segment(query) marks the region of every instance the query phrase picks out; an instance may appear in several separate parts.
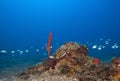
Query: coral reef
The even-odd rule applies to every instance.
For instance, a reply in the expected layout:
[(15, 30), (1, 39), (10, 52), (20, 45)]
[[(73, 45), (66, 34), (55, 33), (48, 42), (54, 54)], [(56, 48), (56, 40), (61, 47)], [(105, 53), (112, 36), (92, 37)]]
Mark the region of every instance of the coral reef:
[(120, 58), (113, 58), (111, 62), (108, 64), (103, 63), (97, 58), (93, 58), (88, 56), (88, 48), (84, 45), (80, 45), (76, 43), (70, 42), (66, 43), (65, 43), (57, 50), (55, 52), (51, 58), (48, 58), (39, 64), (33, 67), (31, 67), (26, 71), (22, 73), (16, 78), (12, 81), (18, 80), (16, 81), (120, 81)]

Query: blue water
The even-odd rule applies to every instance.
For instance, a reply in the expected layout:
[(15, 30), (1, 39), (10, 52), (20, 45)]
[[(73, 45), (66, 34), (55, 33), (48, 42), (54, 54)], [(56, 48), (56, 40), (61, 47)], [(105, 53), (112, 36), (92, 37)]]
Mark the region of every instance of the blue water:
[[(60, 46), (65, 42), (67, 42), (71, 41), (80, 43), (87, 45), (89, 49), (89, 51), (88, 55), (99, 58), (103, 61), (108, 62), (109, 62), (111, 58), (116, 57), (120, 57), (120, 24), (120, 1), (118, 0), (0, 0), (0, 79), (9, 77), (25, 70), (29, 67), (35, 65), (44, 59), (47, 58), (47, 53), (45, 49), (45, 45), (47, 42), (47, 40), (49, 32), (53, 32), (51, 48), (51, 53), (54, 53), (56, 49)], [(2, 53), (3, 50), (7, 51), (7, 53)], [(93, 46), (97, 46), (97, 48), (93, 48)], [(27, 53), (26, 50), (30, 50)], [(22, 53), (19, 52), (22, 51)]]

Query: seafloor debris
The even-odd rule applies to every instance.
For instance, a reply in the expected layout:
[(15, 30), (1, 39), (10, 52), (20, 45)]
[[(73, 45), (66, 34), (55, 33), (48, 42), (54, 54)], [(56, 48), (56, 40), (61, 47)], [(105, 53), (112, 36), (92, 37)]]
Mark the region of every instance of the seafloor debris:
[(33, 67), (31, 67), (26, 71), (22, 73), (16, 78), (12, 81), (18, 80), (16, 81), (120, 81), (120, 58), (113, 58), (111, 62), (111, 63), (108, 64), (100, 62), (101, 61), (97, 58), (94, 58), (90, 57), (87, 55), (88, 51), (88, 48), (84, 45), (80, 45), (76, 43), (70, 42), (66, 43), (65, 43), (57, 50), (55, 52), (51, 58), (49, 58), (40, 63)]

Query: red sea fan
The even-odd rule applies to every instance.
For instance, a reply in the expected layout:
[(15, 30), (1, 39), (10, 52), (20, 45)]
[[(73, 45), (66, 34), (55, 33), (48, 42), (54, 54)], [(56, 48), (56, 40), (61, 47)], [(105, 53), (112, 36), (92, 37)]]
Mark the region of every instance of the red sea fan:
[(52, 32), (50, 32), (48, 37), (48, 41), (47, 44), (46, 49), (48, 53), (48, 56), (50, 56), (50, 46), (52, 38)]

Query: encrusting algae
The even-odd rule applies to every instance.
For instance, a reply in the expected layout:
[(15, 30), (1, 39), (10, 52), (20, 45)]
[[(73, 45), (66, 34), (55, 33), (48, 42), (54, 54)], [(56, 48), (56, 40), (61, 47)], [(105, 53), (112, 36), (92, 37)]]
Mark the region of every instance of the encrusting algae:
[(50, 55), (50, 46), (52, 34), (51, 32), (48, 38), (48, 43), (46, 47), (46, 49), (48, 53), (48, 58), (39, 64), (38, 64), (35, 66), (30, 68), (26, 71), (22, 73), (14, 80), (13, 81), (17, 80), (18, 81), (120, 81), (120, 66), (119, 68), (120, 62), (120, 58), (116, 58), (112, 59), (111, 63), (107, 64), (100, 62), (100, 59), (96, 58), (89, 57), (88, 54), (88, 50), (87, 46), (81, 44), (81, 45), (77, 43), (71, 42), (65, 43), (55, 51), (53, 55)]
[(118, 73), (113, 77), (116, 78), (120, 79), (120, 72)]

